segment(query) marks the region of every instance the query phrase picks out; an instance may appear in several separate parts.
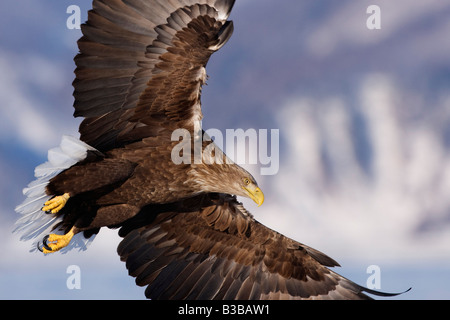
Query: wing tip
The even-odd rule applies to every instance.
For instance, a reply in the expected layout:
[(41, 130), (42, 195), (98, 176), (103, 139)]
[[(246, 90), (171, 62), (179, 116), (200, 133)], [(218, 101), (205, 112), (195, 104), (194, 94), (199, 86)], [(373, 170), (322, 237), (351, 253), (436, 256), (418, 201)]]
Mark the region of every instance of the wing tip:
[(211, 47), (209, 47), (210, 50), (217, 51), (223, 47), (228, 41), (231, 37), (234, 31), (234, 28), (233, 21), (226, 21), (219, 31), (218, 36), (218, 40), (219, 40), (217, 44)]
[(218, 0), (214, 3), (214, 7), (216, 7), (220, 13), (223, 13), (223, 16), (220, 16), (220, 19), (226, 20), (229, 16), (230, 15), (232, 10), (235, 3), (235, 0)]
[(367, 288), (365, 287), (361, 287), (361, 291), (363, 291), (367, 293), (382, 297), (392, 297), (401, 295), (406, 293), (413, 289), (411, 287), (404, 291), (395, 293), (388, 292), (384, 292)]

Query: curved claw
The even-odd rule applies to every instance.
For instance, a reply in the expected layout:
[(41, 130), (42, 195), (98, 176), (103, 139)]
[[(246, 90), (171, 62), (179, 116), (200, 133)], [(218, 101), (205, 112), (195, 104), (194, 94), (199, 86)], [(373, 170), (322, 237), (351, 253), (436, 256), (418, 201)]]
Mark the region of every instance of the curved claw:
[(75, 233), (74, 228), (72, 228), (68, 233), (63, 235), (51, 234), (45, 236), (42, 241), (42, 248), (40, 248), (38, 243), (38, 250), (44, 253), (45, 254), (55, 252), (67, 246), (71, 240)]
[(43, 238), (42, 242), (43, 240), (43, 248), (47, 250), (48, 251), (52, 251), (51, 247), (49, 246), (48, 246), (47, 242), (49, 238), (49, 235), (47, 235)]
[(42, 248), (40, 245), (41, 243), (39, 242), (36, 244), (37, 248), (40, 252), (47, 253), (52, 251), (51, 247), (49, 247), (47, 243), (49, 236), (50, 235), (46, 235), (42, 240)]

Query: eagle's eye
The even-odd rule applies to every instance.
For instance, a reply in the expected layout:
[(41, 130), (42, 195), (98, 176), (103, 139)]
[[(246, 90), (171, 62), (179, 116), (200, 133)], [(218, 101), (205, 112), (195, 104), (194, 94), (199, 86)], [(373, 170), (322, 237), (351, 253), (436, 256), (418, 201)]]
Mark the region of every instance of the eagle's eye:
[(245, 178), (244, 181), (245, 185), (249, 185), (250, 184), (250, 180), (247, 178)]

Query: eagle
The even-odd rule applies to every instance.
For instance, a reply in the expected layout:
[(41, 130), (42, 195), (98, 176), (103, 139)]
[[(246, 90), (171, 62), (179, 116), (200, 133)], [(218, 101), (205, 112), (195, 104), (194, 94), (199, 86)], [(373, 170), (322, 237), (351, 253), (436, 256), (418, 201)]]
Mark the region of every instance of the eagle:
[[(94, 0), (86, 23), (81, 26), (83, 36), (78, 40), (79, 54), (75, 56), (74, 116), (83, 118), (79, 128), (80, 137), (63, 136), (60, 146), (48, 151), (48, 161), (35, 169), (36, 179), (24, 189), (25, 201), (15, 209), (20, 215), (16, 228), (22, 240), (38, 239), (32, 247), (46, 254), (78, 248), (83, 249), (103, 227), (118, 228), (122, 240), (118, 247), (118, 254), (139, 286), (146, 286), (145, 296), (152, 299), (370, 299), (366, 293), (384, 296), (392, 295), (363, 287), (330, 270), (339, 264), (321, 252), (287, 237), (259, 223), (238, 200), (236, 196), (249, 197), (259, 206), (264, 202), (264, 195), (253, 176), (230, 159), (201, 129), (201, 90), (207, 79), (205, 67), (211, 55), (227, 43), (233, 32), (233, 23), (228, 19), (235, 0)], [(182, 161), (174, 161), (174, 155), (182, 154)]]

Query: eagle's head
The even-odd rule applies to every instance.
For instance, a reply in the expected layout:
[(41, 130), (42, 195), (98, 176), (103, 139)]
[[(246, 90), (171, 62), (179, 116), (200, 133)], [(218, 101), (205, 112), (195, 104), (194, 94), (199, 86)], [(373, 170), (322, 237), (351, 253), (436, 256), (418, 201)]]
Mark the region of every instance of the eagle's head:
[(216, 163), (212, 164), (204, 164), (196, 166), (191, 172), (194, 172), (195, 181), (198, 187), (205, 192), (212, 192), (230, 194), (251, 198), (259, 207), (264, 201), (264, 195), (253, 176), (246, 170), (240, 166), (234, 163), (227, 163), (219, 164)]
[(237, 180), (236, 182), (235, 180), (235, 189), (239, 189), (240, 188), (239, 192), (236, 190), (235, 194), (238, 195), (245, 196), (251, 198), (259, 207), (264, 201), (264, 195), (260, 188), (258, 187), (257, 183), (253, 177), (247, 172), (247, 176), (245, 173), (241, 177), (241, 181)]

